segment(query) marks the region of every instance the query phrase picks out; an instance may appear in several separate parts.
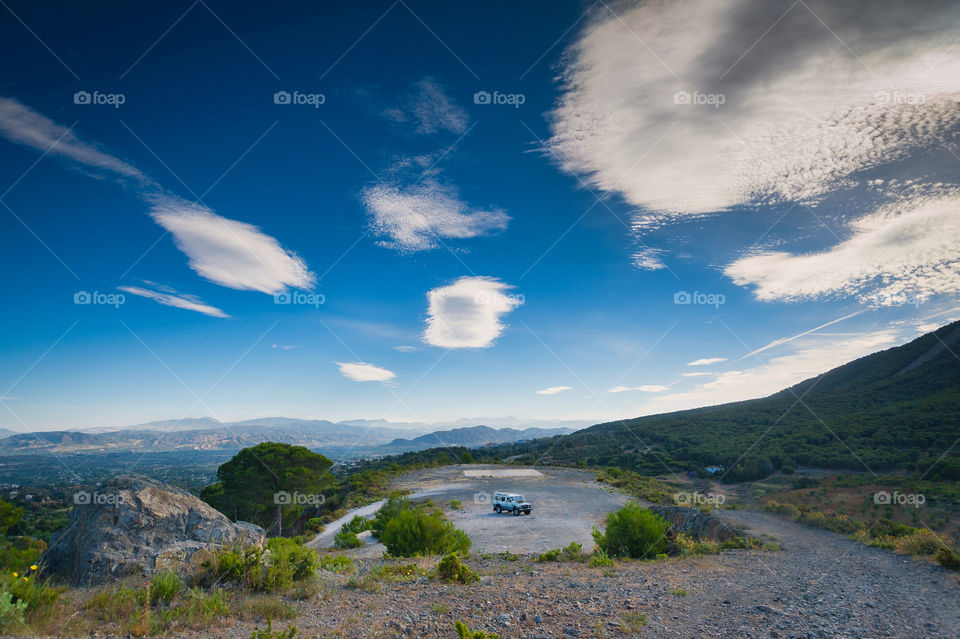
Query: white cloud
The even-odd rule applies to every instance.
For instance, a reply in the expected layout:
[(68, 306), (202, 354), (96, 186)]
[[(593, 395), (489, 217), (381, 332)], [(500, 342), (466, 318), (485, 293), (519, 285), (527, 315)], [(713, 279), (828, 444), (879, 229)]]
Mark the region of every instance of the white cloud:
[(712, 358), (704, 358), (695, 360), (687, 363), (688, 366), (698, 366), (709, 365), (726, 361), (727, 358), (717, 357)]
[[(780, 219), (789, 203), (827, 208), (820, 217), (863, 216), (863, 205), (879, 210), (850, 224), (850, 236), (832, 249), (805, 254), (765, 252), (735, 261), (726, 271), (742, 285), (754, 285), (760, 300), (794, 300), (826, 295), (895, 296), (915, 290), (922, 295), (960, 290), (960, 267), (947, 245), (957, 246), (958, 224), (948, 211), (960, 208), (959, 195), (909, 202), (895, 211), (886, 207), (901, 198), (896, 185), (911, 184), (935, 193), (939, 184), (956, 184), (958, 175), (953, 153), (960, 120), (960, 48), (955, 46), (960, 7), (950, 3), (904, 3), (891, 0), (851, 0), (847, 2), (779, 0), (678, 0), (644, 2), (601, 13), (570, 49), (562, 96), (553, 112), (550, 146), (564, 168), (582, 176), (592, 187), (620, 194), (639, 209), (632, 222), (637, 235), (676, 220), (749, 207), (767, 208)], [(638, 269), (658, 268), (661, 254), (644, 249), (633, 257)], [(787, 228), (776, 232), (795, 238)]]
[(13, 99), (0, 97), (0, 133), (12, 141), (46, 153), (50, 148), (50, 154), (67, 158), (89, 168), (105, 169), (122, 176), (145, 179), (141, 172), (129, 164), (82, 141), (68, 128), (58, 124)]
[(651, 412), (678, 410), (767, 396), (853, 360), (898, 343), (900, 337), (895, 329), (884, 329), (851, 337), (808, 337), (807, 343), (788, 354), (773, 358), (752, 368), (721, 373), (713, 380), (697, 386), (694, 390), (660, 396), (655, 399), (656, 404)]
[(619, 393), (633, 391), (638, 391), (652, 393), (659, 393), (669, 390), (670, 386), (666, 385), (643, 385), (636, 387), (630, 387), (619, 385), (608, 390), (607, 393)]
[(374, 365), (361, 362), (346, 363), (340, 362), (336, 362), (341, 373), (345, 377), (354, 381), (361, 382), (377, 381), (380, 382), (388, 382), (396, 377), (395, 373), (389, 370)]
[[(566, 91), (553, 115), (552, 148), (561, 156), (564, 168), (587, 176), (594, 186), (621, 193), (631, 202), (666, 217), (722, 211), (742, 204), (767, 204), (783, 200), (813, 202), (832, 189), (848, 186), (856, 171), (902, 160), (934, 143), (960, 121), (960, 50), (952, 48), (957, 10), (882, 2), (837, 4), (810, 0), (807, 4), (857, 52), (855, 56), (800, 3), (774, 28), (774, 21), (790, 7), (790, 2), (679, 0), (675, 2), (648, 2), (593, 23), (573, 48), (573, 61), (565, 76)], [(721, 105), (707, 103), (713, 95), (723, 95)]]
[(175, 198), (163, 197), (154, 199), (151, 215), (156, 222), (171, 233), (178, 248), (188, 256), (190, 267), (203, 277), (220, 285), (239, 290), (252, 290), (273, 294), (292, 288), (309, 289), (315, 284), (315, 277), (301, 258), (282, 247), (278, 241), (252, 225), (223, 217), (204, 207)]
[(445, 348), (484, 348), (492, 345), (505, 328), (501, 321), (501, 317), (523, 303), (523, 298), (507, 293), (512, 287), (495, 278), (487, 277), (469, 277), (465, 276), (446, 286), (436, 288), (428, 292), (428, 310), (427, 327), (423, 335), (424, 343)]
[(535, 391), (537, 394), (546, 395), (551, 395), (556, 394), (567, 391), (573, 390), (573, 387), (569, 386), (554, 386)]
[(296, 345), (285, 345), (273, 344), (272, 347), (274, 349), (287, 351), (288, 350), (294, 350), (300, 347)]
[(213, 317), (224, 318), (230, 317), (220, 309), (205, 303), (196, 296), (179, 294), (172, 291), (163, 292), (132, 286), (119, 286), (118, 290), (153, 300), (163, 305), (194, 311)]
[(689, 373), (683, 373), (682, 376), (684, 377), (688, 377), (709, 376), (715, 374), (711, 372), (691, 372)]
[(646, 247), (635, 252), (633, 256), (633, 264), (639, 269), (652, 271), (665, 269), (666, 265), (660, 257), (666, 252), (661, 249)]
[(406, 251), (416, 251), (436, 248), (442, 240), (471, 238), (506, 229), (509, 218), (502, 210), (471, 209), (452, 188), (428, 180), (410, 187), (381, 184), (366, 188), (361, 199), (372, 217), (372, 225), (376, 233), (390, 238), (382, 243), (386, 246)]
[(417, 133), (428, 135), (443, 131), (461, 135), (468, 129), (469, 115), (450, 98), (439, 84), (431, 78), (424, 78), (414, 84), (411, 92), (404, 100), (402, 106), (389, 108), (384, 112), (384, 116), (393, 121), (402, 124), (412, 124)]
[(803, 254), (769, 251), (741, 258), (726, 267), (725, 272), (736, 284), (755, 287), (754, 294), (758, 300), (785, 300), (789, 301), (855, 294), (863, 301), (880, 307), (920, 302), (937, 293), (960, 293), (960, 197), (948, 195), (914, 198), (907, 203), (886, 205), (876, 212), (854, 221), (850, 226), (852, 236), (827, 250)]
[(416, 351), (417, 349), (416, 347), (408, 345), (397, 345), (393, 347), (393, 350), (403, 353), (408, 353)]

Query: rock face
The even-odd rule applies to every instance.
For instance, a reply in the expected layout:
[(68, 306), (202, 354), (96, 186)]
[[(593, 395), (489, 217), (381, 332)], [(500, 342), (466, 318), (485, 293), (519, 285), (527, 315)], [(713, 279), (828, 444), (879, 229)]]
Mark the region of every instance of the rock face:
[(235, 545), (262, 545), (265, 541), (264, 529), (245, 522), (232, 523), (227, 517), (198, 498), (184, 491), (142, 476), (120, 476), (103, 485), (94, 493), (77, 493), (68, 526), (56, 535), (41, 559), (47, 573), (61, 576), (78, 585), (98, 583), (137, 573), (151, 573), (157, 570), (176, 570), (188, 563), (197, 551)]
[(721, 542), (745, 536), (743, 532), (712, 514), (702, 512), (697, 509), (682, 507), (653, 505), (649, 509), (672, 524), (675, 533), (683, 533), (696, 540), (711, 540)]

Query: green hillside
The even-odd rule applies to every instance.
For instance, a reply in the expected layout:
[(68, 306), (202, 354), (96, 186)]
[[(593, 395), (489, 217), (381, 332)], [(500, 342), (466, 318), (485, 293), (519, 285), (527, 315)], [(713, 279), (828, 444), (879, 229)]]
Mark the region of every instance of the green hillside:
[(504, 454), (520, 455), (521, 462), (550, 461), (563, 464), (612, 465), (648, 473), (699, 469), (715, 463), (728, 469), (724, 480), (735, 481), (759, 478), (779, 467), (800, 465), (879, 472), (898, 469), (921, 473), (932, 479), (960, 479), (960, 322), (955, 322), (907, 344), (864, 357), (765, 398), (595, 425), (572, 434), (501, 449)]

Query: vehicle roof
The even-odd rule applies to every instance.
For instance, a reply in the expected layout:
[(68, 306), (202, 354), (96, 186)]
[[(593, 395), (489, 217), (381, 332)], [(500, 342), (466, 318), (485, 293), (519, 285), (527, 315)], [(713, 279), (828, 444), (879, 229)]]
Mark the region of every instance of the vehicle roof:
[(497, 492), (493, 495), (495, 496), (510, 497), (522, 497), (522, 494), (515, 493)]

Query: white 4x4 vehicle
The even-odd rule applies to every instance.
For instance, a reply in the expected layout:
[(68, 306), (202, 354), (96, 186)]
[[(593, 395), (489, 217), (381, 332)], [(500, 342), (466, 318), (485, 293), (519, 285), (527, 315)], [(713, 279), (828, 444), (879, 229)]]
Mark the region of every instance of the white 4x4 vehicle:
[(516, 494), (498, 492), (493, 495), (493, 510), (497, 513), (506, 512), (510, 512), (514, 515), (519, 515), (522, 513), (529, 515), (532, 509), (532, 505), (524, 499), (522, 495)]

